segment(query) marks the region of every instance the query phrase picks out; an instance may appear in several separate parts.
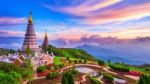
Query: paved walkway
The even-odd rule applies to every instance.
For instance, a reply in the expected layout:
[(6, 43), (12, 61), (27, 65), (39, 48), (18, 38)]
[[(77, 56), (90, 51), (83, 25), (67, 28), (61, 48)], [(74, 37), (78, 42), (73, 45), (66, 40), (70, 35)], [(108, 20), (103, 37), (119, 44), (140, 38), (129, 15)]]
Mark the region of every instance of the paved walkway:
[(134, 80), (139, 80), (139, 77), (137, 76), (128, 75), (124, 75), (124, 76)]

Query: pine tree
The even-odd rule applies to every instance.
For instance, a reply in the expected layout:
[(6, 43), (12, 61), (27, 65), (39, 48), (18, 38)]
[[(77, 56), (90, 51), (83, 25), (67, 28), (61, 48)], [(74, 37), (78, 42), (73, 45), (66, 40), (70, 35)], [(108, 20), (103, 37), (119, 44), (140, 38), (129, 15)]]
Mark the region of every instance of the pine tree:
[(68, 81), (68, 80), (64, 75), (61, 82), (61, 84), (69, 84)]

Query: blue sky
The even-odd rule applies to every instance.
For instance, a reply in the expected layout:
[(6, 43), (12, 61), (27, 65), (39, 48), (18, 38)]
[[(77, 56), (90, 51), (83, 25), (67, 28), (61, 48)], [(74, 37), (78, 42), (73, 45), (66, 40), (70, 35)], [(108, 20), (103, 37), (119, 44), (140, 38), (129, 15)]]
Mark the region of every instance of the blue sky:
[(115, 37), (123, 39), (135, 38), (139, 36), (140, 37), (150, 36), (150, 1), (148, 0), (70, 0), (17, 0), (0, 0), (0, 33), (0, 37), (7, 37), (11, 38), (16, 37), (24, 37), (25, 32), (27, 25), (27, 21), (29, 14), (30, 9), (32, 12), (35, 30), (37, 35), (38, 40), (42, 40), (43, 38), (45, 29), (47, 29), (49, 34), (49, 39), (51, 40), (60, 39), (71, 40), (76, 41), (85, 36), (89, 37), (93, 35), (98, 35), (102, 37), (109, 37), (107, 36)]

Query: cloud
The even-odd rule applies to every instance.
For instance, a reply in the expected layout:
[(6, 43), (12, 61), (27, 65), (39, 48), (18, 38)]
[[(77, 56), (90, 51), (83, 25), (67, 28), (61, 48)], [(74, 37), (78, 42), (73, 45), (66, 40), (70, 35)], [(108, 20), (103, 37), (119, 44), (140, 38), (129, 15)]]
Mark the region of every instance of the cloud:
[[(87, 0), (77, 5), (69, 6), (58, 6), (58, 7), (47, 5), (43, 5), (51, 10), (64, 13), (66, 14), (70, 14), (74, 16), (79, 16), (79, 18), (80, 18), (78, 22), (80, 22), (82, 24), (101, 24), (113, 22), (117, 22), (133, 20), (142, 19), (142, 18), (150, 16), (150, 2), (145, 3), (143, 2), (139, 4), (136, 4), (136, 1), (124, 6), (120, 6), (120, 3), (124, 4), (122, 3), (126, 2), (122, 0)], [(114, 7), (109, 7), (111, 6), (116, 6)], [(117, 6), (118, 8), (115, 7)]]
[(113, 5), (122, 1), (123, 0), (85, 0), (84, 2), (74, 6), (74, 2), (72, 6), (66, 7), (53, 7), (49, 5), (45, 4), (44, 5), (45, 7), (50, 9), (51, 10), (57, 11), (65, 13), (67, 13), (78, 16), (82, 16), (86, 15), (86, 14), (100, 9)]
[(10, 31), (6, 30), (0, 30), (0, 37), (15, 37), (13, 36), (17, 37), (15, 36), (19, 37), (23, 36), (24, 32), (22, 31), (12, 31), (8, 30)]
[(85, 21), (90, 24), (97, 24), (101, 23), (116, 22), (122, 21), (135, 20), (140, 19), (145, 17), (150, 16), (150, 3), (143, 3), (145, 4), (140, 4), (136, 5), (128, 6), (127, 7), (116, 10), (117, 9), (112, 9), (108, 10), (110, 9), (101, 12), (99, 13), (95, 13), (91, 14), (88, 16), (86, 16)]
[(12, 25), (21, 24), (27, 22), (27, 19), (25, 18), (21, 18), (7, 17), (0, 17), (0, 26), (8, 26)]
[(150, 38), (150, 28), (134, 28), (130, 29), (131, 28), (128, 29), (124, 29), (110, 32), (104, 32), (100, 34), (100, 35), (104, 37), (109, 36), (115, 37), (123, 39), (129, 39), (139, 37), (144, 37), (149, 36)]
[[(49, 38), (53, 40), (56, 39), (60, 38), (63, 39), (75, 42), (76, 41), (80, 41), (78, 40), (85, 39), (81, 37), (89, 37), (95, 41), (97, 40), (96, 38), (102, 37), (106, 38), (107, 37), (112, 37), (120, 39), (130, 39), (138, 37), (145, 37), (149, 36), (150, 38), (150, 28), (133, 28), (123, 29), (117, 30), (106, 32), (96, 32), (84, 31), (83, 29), (73, 28), (75, 29), (70, 29), (62, 31), (54, 34), (49, 35)], [(94, 40), (93, 38), (94, 36)], [(91, 36), (93, 37), (90, 37)]]

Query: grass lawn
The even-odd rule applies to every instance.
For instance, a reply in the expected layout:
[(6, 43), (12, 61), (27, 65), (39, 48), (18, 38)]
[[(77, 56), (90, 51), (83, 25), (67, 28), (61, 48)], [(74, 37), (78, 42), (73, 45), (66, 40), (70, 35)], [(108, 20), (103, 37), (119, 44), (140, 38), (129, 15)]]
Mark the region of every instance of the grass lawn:
[(57, 65), (63, 64), (63, 62), (61, 62), (61, 58), (63, 57), (55, 57), (54, 60), (54, 64)]
[(119, 64), (112, 64), (114, 65), (122, 67), (126, 67), (130, 69), (129, 70), (141, 71), (142, 72), (145, 74), (150, 74), (150, 71), (145, 71), (145, 69), (140, 68), (132, 66), (122, 64), (118, 63)]

